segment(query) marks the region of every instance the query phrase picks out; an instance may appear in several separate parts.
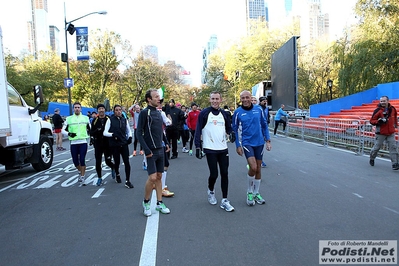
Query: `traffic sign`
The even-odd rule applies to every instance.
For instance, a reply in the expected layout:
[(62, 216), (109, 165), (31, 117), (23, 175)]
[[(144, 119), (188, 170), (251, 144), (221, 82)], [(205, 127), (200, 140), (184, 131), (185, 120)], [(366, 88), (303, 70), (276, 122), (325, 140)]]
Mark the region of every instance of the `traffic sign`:
[(73, 87), (74, 83), (73, 85), (73, 79), (71, 78), (65, 78), (64, 81), (64, 87), (67, 88)]

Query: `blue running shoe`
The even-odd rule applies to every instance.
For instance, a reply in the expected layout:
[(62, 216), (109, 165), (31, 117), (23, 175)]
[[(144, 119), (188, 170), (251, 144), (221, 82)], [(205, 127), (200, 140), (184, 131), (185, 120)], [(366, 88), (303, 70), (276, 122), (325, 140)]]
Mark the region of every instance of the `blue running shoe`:
[(267, 166), (265, 162), (262, 161), (261, 167), (264, 168)]
[(145, 163), (143, 161), (143, 170), (147, 170), (147, 167)]
[(98, 178), (96, 185), (99, 186), (103, 185), (102, 184), (102, 178)]

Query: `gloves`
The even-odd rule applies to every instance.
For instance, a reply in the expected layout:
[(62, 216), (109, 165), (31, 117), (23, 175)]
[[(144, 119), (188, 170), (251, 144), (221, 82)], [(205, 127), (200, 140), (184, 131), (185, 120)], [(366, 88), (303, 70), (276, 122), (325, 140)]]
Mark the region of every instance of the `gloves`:
[(113, 132), (112, 137), (116, 140), (118, 140), (118, 138)]
[(236, 139), (236, 136), (234, 131), (232, 131), (229, 136), (229, 139), (231, 143), (234, 143)]
[(198, 159), (202, 159), (202, 156), (201, 151), (198, 147), (196, 150), (196, 156)]
[(380, 118), (377, 120), (383, 123), (386, 123), (387, 121), (388, 120), (384, 117), (385, 118)]
[(131, 144), (132, 142), (132, 137), (129, 137), (127, 141), (127, 144)]
[(77, 136), (77, 135), (78, 134), (69, 132), (68, 135), (69, 137), (73, 138)]

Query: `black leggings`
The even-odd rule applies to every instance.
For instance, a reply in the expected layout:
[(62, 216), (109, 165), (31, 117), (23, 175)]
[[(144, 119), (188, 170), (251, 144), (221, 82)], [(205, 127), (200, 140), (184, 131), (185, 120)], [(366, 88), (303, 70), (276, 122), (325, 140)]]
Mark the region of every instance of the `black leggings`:
[[(137, 149), (138, 139), (136, 134), (137, 130), (138, 129), (134, 129), (134, 135), (133, 133), (134, 137), (134, 142), (133, 143), (134, 147), (134, 151)], [(140, 144), (140, 146), (140, 152), (142, 149)]]
[(206, 153), (206, 156), (210, 174), (208, 181), (208, 186), (209, 190), (214, 191), (214, 187), (218, 176), (218, 163), (219, 165), (220, 172), (221, 178), (221, 186), (222, 194), (223, 198), (227, 198), (228, 194), (228, 173), (229, 161), (228, 150), (224, 150), (217, 153)]
[(276, 135), (279, 123), (283, 123), (283, 130), (285, 130), (286, 126), (286, 121), (282, 120), (275, 120), (274, 135)]
[(101, 178), (102, 176), (102, 156), (104, 153), (105, 162), (107, 166), (109, 166), (113, 171), (115, 168), (115, 166), (111, 159), (112, 158), (112, 154), (110, 148), (109, 149), (108, 145), (104, 145), (104, 143), (100, 142), (95, 142), (94, 145), (95, 150), (96, 170), (98, 178)]
[(123, 162), (125, 165), (125, 169), (126, 181), (130, 181), (130, 170), (129, 154), (129, 150), (128, 145), (125, 145), (121, 146), (117, 146), (111, 147), (111, 149), (113, 156), (115, 165), (115, 169), (116, 175), (119, 175), (119, 169), (120, 161), (120, 157), (122, 157)]
[(195, 130), (190, 129), (190, 136), (189, 145), (189, 149), (192, 150), (194, 139), (195, 134)]

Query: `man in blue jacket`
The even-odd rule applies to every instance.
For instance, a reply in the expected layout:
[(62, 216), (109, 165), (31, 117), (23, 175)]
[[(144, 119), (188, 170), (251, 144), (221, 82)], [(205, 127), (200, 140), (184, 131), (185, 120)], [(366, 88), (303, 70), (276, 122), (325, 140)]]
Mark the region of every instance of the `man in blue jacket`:
[(274, 136), (276, 136), (277, 131), (279, 123), (282, 123), (283, 125), (283, 132), (285, 133), (286, 124), (286, 120), (281, 118), (284, 117), (286, 118), (289, 115), (283, 110), (285, 107), (285, 105), (283, 104), (281, 104), (281, 108), (279, 108), (275, 116), (275, 123), (274, 132)]
[(251, 93), (248, 91), (243, 91), (240, 95), (240, 99), (243, 105), (236, 110), (233, 115), (233, 129), (237, 136), (239, 127), (241, 124), (241, 144), (239, 138), (236, 138), (236, 148), (237, 154), (241, 156), (245, 154), (249, 167), (247, 175), (248, 182), (247, 197), (247, 205), (251, 206), (255, 205), (255, 202), (259, 204), (265, 204), (265, 201), (259, 192), (259, 189), (261, 181), (261, 166), (265, 141), (266, 143), (266, 150), (271, 150), (271, 145), (267, 122), (266, 118), (263, 111), (259, 105), (254, 105), (251, 101)]

